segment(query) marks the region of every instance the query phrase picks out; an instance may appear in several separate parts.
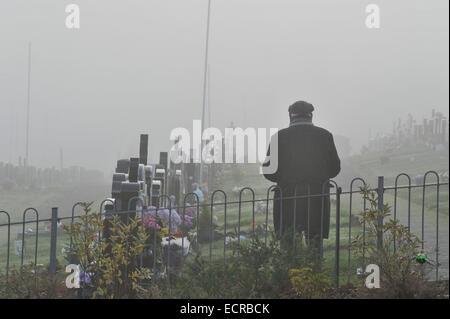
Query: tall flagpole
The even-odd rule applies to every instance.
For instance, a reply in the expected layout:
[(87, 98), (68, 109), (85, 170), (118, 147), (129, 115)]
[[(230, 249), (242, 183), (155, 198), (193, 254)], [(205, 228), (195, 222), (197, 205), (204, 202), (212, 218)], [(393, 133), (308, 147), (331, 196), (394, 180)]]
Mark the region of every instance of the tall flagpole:
[(10, 110), (10, 128), (9, 153), (9, 159), (8, 163), (11, 164), (12, 164), (13, 143), (14, 119), (14, 109), (11, 103)]
[(209, 64), (208, 65), (208, 69), (207, 86), (207, 98), (208, 120), (208, 127), (211, 127), (211, 77), (210, 72), (211, 74), (211, 68)]
[[(207, 87), (208, 65), (209, 43), (210, 22), (211, 0), (208, 0), (207, 22), (206, 31), (206, 35), (205, 56), (204, 67), (203, 90), (203, 104), (202, 113), (201, 130), (201, 134), (203, 134), (204, 128), (205, 117), (206, 109), (206, 95)], [(203, 182), (203, 160), (202, 156), (203, 152), (203, 140), (201, 140), (200, 155), (200, 179), (199, 177), (200, 186)]]
[(27, 103), (26, 124), (26, 139), (25, 162), (25, 166), (29, 166), (29, 135), (30, 115), (30, 88), (31, 68), (31, 43), (29, 43), (28, 48), (28, 76), (27, 83), (28, 81), (27, 93)]

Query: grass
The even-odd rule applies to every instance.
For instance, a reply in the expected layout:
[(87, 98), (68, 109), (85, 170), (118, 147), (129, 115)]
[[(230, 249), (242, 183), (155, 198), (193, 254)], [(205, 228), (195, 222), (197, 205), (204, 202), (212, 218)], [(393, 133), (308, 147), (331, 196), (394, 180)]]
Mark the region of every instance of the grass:
[[(344, 285), (348, 283), (348, 270), (350, 266), (350, 283), (358, 280), (356, 276), (356, 269), (362, 265), (351, 253), (350, 265), (348, 264), (349, 248), (349, 196), (343, 196), (341, 203), (341, 220), (339, 248), (339, 270), (340, 284)], [(329, 239), (324, 239), (324, 257), (323, 268), (326, 274), (331, 278), (335, 278), (335, 258), (336, 236), (336, 207), (332, 204), (331, 211), (331, 218)], [(210, 251), (209, 243), (200, 244), (200, 252), (203, 257), (217, 262), (223, 260), (224, 248), (224, 239), (222, 238), (213, 240)], [(39, 235), (37, 259), (38, 264), (49, 264), (50, 241), (50, 237), (47, 233), (46, 235)], [(252, 233), (253, 229), (251, 225), (253, 221), (251, 210), (252, 204), (243, 204), (241, 207), (241, 233), (248, 235)], [(227, 232), (233, 232), (237, 227), (239, 219), (239, 209), (237, 204), (233, 204), (227, 207)], [(34, 262), (35, 236), (25, 236), (25, 250), (24, 263)], [(217, 205), (213, 211), (213, 216), (216, 216), (215, 223), (217, 226), (216, 231), (222, 234), (224, 233), (224, 214), (223, 205)], [(59, 235), (57, 241), (57, 257), (59, 262), (63, 264), (67, 263), (61, 251), (63, 247), (68, 245), (69, 240), (67, 235)], [(20, 255), (15, 254), (15, 242), (21, 239), (20, 234), (15, 241), (13, 237), (10, 245), (10, 267), (16, 267), (20, 265), (21, 260)], [(6, 266), (7, 246), (4, 241), (0, 248), (0, 269), (3, 270)], [(352, 215), (357, 215), (362, 209), (362, 200), (358, 197), (354, 196)], [(402, 198), (398, 199), (398, 214), (405, 214), (406, 200)], [(354, 239), (357, 234), (362, 232), (362, 227), (359, 225), (352, 225), (351, 230), (351, 239)], [(255, 215), (255, 221), (261, 224), (266, 222), (266, 215)], [(412, 201), (411, 210), (413, 213), (418, 212), (422, 207)], [(434, 210), (426, 207), (425, 212), (427, 216), (434, 216)], [(272, 214), (269, 212), (268, 221), (269, 226), (273, 225), (273, 221)], [(385, 198), (391, 203), (393, 202), (393, 195), (387, 194)], [(225, 246), (227, 259), (231, 256), (231, 251)], [(444, 215), (440, 222), (448, 222)], [(15, 232), (21, 232), (21, 227), (16, 227)], [(44, 225), (40, 225), (39, 228), (44, 230)], [(30, 224), (34, 229), (34, 224)], [(270, 233), (268, 236), (270, 240)]]
[[(37, 250), (37, 264), (49, 265), (50, 247), (50, 235), (38, 235)], [(24, 255), (23, 264), (35, 263), (35, 258), (36, 236), (25, 236)], [(69, 263), (65, 259), (62, 249), (69, 246), (69, 239), (67, 235), (64, 234), (57, 237), (57, 245), (56, 254), (58, 262), (64, 266)], [(21, 236), (20, 238), (11, 240), (10, 247), (10, 252), (9, 265), (10, 269), (20, 267), (21, 263), (21, 255), (16, 253), (15, 246), (16, 242), (21, 247)], [(0, 248), (0, 271), (3, 272), (6, 270), (7, 254), (7, 244), (3, 244)]]
[[(5, 210), (11, 215), (11, 222), (17, 222), (22, 221), (24, 210), (29, 207), (33, 207), (37, 209), (40, 218), (50, 218), (52, 207), (58, 207), (58, 217), (66, 217), (71, 215), (72, 206), (77, 202), (82, 201), (100, 201), (109, 196), (110, 189), (111, 185), (104, 183), (89, 184), (73, 186), (69, 185), (44, 189), (13, 190), (9, 191), (0, 189), (1, 198), (0, 203), (0, 211)], [(0, 213), (0, 225), (5, 219)]]
[[(353, 168), (351, 177), (360, 176), (368, 182), (375, 182), (378, 175), (386, 176), (385, 185), (393, 185), (395, 176), (400, 173), (407, 173), (412, 177), (432, 169), (440, 172), (448, 170), (448, 154), (439, 154), (422, 150), (413, 153), (409, 152), (402, 152), (390, 155), (389, 163), (381, 164), (376, 154), (353, 157), (343, 161)], [(2, 193), (2, 207), (13, 207), (12, 220), (20, 221), (23, 207), (32, 206), (30, 201), (39, 201), (36, 205), (42, 211), (48, 211), (48, 214), (43, 213), (41, 217), (49, 217), (50, 206), (62, 199), (66, 207), (59, 216), (70, 216), (70, 206), (77, 201), (85, 201), (89, 199), (102, 198), (101, 194), (106, 193), (102, 186), (99, 190), (92, 192), (88, 189), (89, 195), (72, 190), (56, 190), (52, 193), (48, 192), (30, 191), (24, 194)], [(228, 201), (236, 201), (240, 198), (238, 193), (233, 193), (233, 187), (254, 186), (255, 199), (266, 199), (268, 187), (273, 184), (258, 174), (258, 165), (242, 165), (242, 177), (233, 179), (232, 174), (226, 173), (220, 187), (226, 192)], [(349, 266), (352, 282), (356, 279), (356, 268), (361, 267), (360, 262), (351, 256), (350, 266), (348, 260), (349, 226), (350, 213), (349, 208), (349, 197), (347, 193), (341, 196), (341, 215), (339, 267), (340, 284), (346, 284)], [(336, 235), (336, 208), (332, 205), (330, 232), (329, 239), (324, 241), (324, 261), (323, 268), (329, 276), (334, 276)], [(449, 206), (449, 193), (448, 186), (442, 186), (440, 190), (439, 201), (440, 224), (448, 224)], [(436, 196), (435, 187), (427, 187), (424, 200), (425, 214), (428, 220), (436, 215)], [(43, 235), (39, 237), (38, 245), (37, 264), (49, 264), (50, 236)], [(252, 233), (252, 203), (244, 203), (241, 207), (241, 233)], [(227, 208), (226, 232), (234, 232), (239, 222), (239, 208), (237, 204), (229, 204)], [(411, 214), (421, 214), (421, 210), (423, 197), (422, 188), (411, 189)], [(20, 266), (20, 256), (16, 255), (14, 247), (15, 243), (14, 236), (21, 232), (21, 227), (11, 227), (10, 267)], [(5, 226), (0, 228), (0, 271), (5, 269), (7, 251)], [(211, 260), (220, 261), (223, 257), (224, 247), (223, 238), (213, 241), (211, 249)], [(223, 205), (215, 205), (213, 212), (217, 226), (217, 231), (223, 234), (225, 229)], [(407, 208), (407, 190), (398, 190), (397, 210), (399, 215), (405, 216)], [(24, 263), (34, 262), (34, 237), (26, 237)], [(65, 263), (61, 250), (68, 242), (67, 235), (60, 235), (57, 242), (57, 257), (60, 263)], [(363, 208), (362, 197), (354, 194), (352, 215), (357, 215)], [(201, 244), (200, 250), (203, 257), (210, 258), (210, 244)], [(360, 225), (352, 225), (351, 240), (363, 230)], [(385, 201), (392, 206), (394, 202), (393, 191), (385, 192)], [(260, 224), (266, 223), (266, 215), (255, 215), (255, 221)], [(249, 200), (253, 199), (249, 190), (242, 193), (242, 200)], [(339, 185), (350, 185), (344, 171)], [(215, 199), (215, 203), (223, 202), (223, 195), (219, 193)], [(271, 209), (268, 216), (268, 225), (272, 227), (273, 223)], [(406, 180), (402, 179), (399, 184), (404, 184)], [(433, 182), (434, 178), (430, 177), (429, 182)], [(2, 217), (0, 217), (0, 223), (4, 223)], [(232, 253), (227, 249), (227, 256)], [(43, 230), (43, 225), (38, 226)]]
[[(343, 196), (341, 200), (340, 239), (340, 272), (345, 275), (348, 268), (349, 222), (349, 195)], [(324, 257), (330, 264), (334, 264), (334, 257), (336, 242), (336, 208), (334, 203), (331, 208), (331, 218), (329, 239), (324, 240)], [(252, 205), (251, 203), (241, 205), (241, 226), (240, 230), (242, 234), (250, 235), (253, 230), (252, 225), (253, 219), (251, 211)], [(40, 235), (38, 243), (38, 263), (47, 264), (49, 259), (50, 243), (50, 237), (47, 235)], [(227, 232), (233, 232), (238, 229), (239, 213), (239, 209), (238, 204), (232, 204), (227, 206)], [(224, 205), (216, 205), (213, 210), (214, 221), (217, 226), (216, 231), (223, 234), (225, 230), (224, 215)], [(214, 240), (212, 245), (211, 256), (214, 261), (223, 258), (224, 244), (223, 238)], [(34, 243), (35, 237), (26, 237), (24, 263), (34, 261)], [(63, 235), (58, 236), (58, 246), (57, 250), (59, 261), (64, 262), (61, 250), (68, 242), (67, 236)], [(352, 211), (352, 215), (357, 216), (363, 207), (361, 197), (354, 195)], [(20, 264), (20, 257), (14, 253), (14, 240), (11, 240), (10, 267)], [(0, 248), (0, 267), (4, 269), (6, 265), (6, 243), (2, 240), (3, 244)], [(210, 251), (210, 244), (201, 244), (201, 254), (209, 259)], [(355, 238), (357, 234), (362, 232), (362, 227), (359, 225), (352, 225), (351, 229), (352, 233), (351, 239)], [(405, 203), (405, 199), (399, 198), (398, 203), (399, 214), (404, 213)], [(261, 225), (266, 222), (266, 215), (255, 215), (255, 221)], [(270, 227), (274, 224), (271, 212), (272, 204), (269, 205), (268, 223)], [(413, 212), (417, 211), (421, 207), (413, 202), (411, 207)], [(353, 274), (360, 265), (353, 264), (353, 257), (351, 267)], [(434, 212), (432, 209), (426, 208), (426, 214), (432, 216)], [(392, 202), (393, 197), (388, 194), (386, 198), (388, 202)], [(15, 232), (22, 232), (16, 226)], [(251, 199), (248, 195), (242, 199)], [(40, 229), (44, 229), (44, 225), (39, 225)], [(29, 224), (33, 229), (35, 224)], [(230, 253), (228, 249), (227, 255)]]

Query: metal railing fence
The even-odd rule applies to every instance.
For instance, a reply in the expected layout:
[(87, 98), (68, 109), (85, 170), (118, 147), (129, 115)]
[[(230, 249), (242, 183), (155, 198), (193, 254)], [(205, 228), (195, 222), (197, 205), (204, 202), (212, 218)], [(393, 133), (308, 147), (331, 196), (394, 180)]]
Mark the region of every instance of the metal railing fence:
[[(330, 223), (330, 233), (335, 237), (326, 240), (326, 248), (322, 237), (323, 225), (320, 231), (320, 258), (324, 256), (324, 250), (334, 252), (333, 268), (336, 288), (346, 279), (347, 283), (351, 282), (355, 269), (351, 247), (352, 241), (357, 233), (361, 233), (365, 241), (366, 225), (355, 222), (357, 205), (358, 212), (367, 209), (366, 198), (358, 197), (359, 204), (355, 204), (355, 194), (361, 195), (360, 187), (366, 187), (368, 183), (362, 178), (358, 177), (351, 180), (348, 190), (343, 191), (337, 183), (332, 180), (325, 182), (332, 185), (334, 190), (320, 194), (310, 194), (309, 186), (306, 194), (297, 194), (297, 186), (293, 196), (283, 196), (283, 189), (274, 185), (267, 189), (265, 198), (256, 199), (255, 190), (250, 187), (245, 187), (240, 190), (236, 199), (231, 201), (224, 190), (215, 190), (210, 194), (209, 201), (200, 203), (195, 193), (185, 194), (182, 205), (172, 207), (171, 197), (164, 195), (159, 196), (161, 202), (168, 203), (167, 207), (156, 207), (156, 216), (164, 210), (168, 210), (168, 233), (173, 234), (172, 214), (178, 214), (182, 222), (186, 222), (186, 209), (195, 210), (195, 224), (192, 229), (196, 235), (191, 251), (200, 251), (206, 243), (209, 261), (222, 259), (223, 264), (228, 262), (227, 248), (228, 242), (233, 234), (239, 244), (248, 237), (255, 238), (257, 225), (262, 224), (265, 246), (271, 231), (269, 224), (272, 218), (270, 212), (275, 200), (280, 200), (281, 212), (284, 200), (294, 200), (294, 212), (297, 199), (305, 199), (307, 203), (307, 214), (308, 226), (305, 232), (305, 239), (309, 241), (309, 222), (311, 214), (321, 213), (321, 221), (323, 221), (324, 204), (321, 212), (310, 212), (310, 200), (315, 197), (328, 198), (332, 203), (333, 210), (330, 214), (334, 224)], [(379, 177), (377, 187), (368, 189), (377, 193), (378, 211), (383, 211), (386, 200), (392, 201), (393, 219), (404, 218), (409, 231), (416, 233), (421, 240), (422, 251), (431, 245), (434, 251), (434, 279), (438, 281), (441, 268), (440, 259), (442, 254), (440, 250), (440, 193), (443, 187), (448, 186), (448, 181), (442, 182), (438, 173), (434, 171), (427, 171), (421, 183), (413, 185), (410, 175), (402, 173), (396, 176), (394, 186), (384, 186), (384, 177)], [(50, 274), (55, 274), (57, 261), (58, 224), (67, 221), (73, 224), (80, 215), (76, 215), (76, 210), (84, 204), (80, 202), (73, 204), (70, 216), (58, 217), (58, 208), (52, 208), (51, 218), (42, 219), (35, 208), (28, 208), (24, 210), (21, 221), (13, 223), (7, 211), (0, 211), (0, 236), (7, 237), (0, 246), (4, 253), (0, 255), (0, 265), (4, 270), (7, 280), (11, 265), (11, 227), (21, 227), (22, 232), (16, 235), (20, 244), (16, 246), (16, 255), (20, 260), (19, 266), (24, 266), (25, 259), (26, 242), (33, 241), (31, 258), (35, 266), (43, 258), (48, 260)], [(206, 235), (207, 242), (200, 243), (199, 215), (204, 206), (210, 209), (210, 226)], [(114, 209), (109, 214), (124, 214), (145, 217), (144, 212), (133, 209), (140, 198), (131, 198), (128, 204), (128, 211), (118, 211)], [(43, 256), (39, 255), (39, 248), (43, 234), (48, 235), (48, 253)], [(180, 248), (170, 244), (176, 237), (168, 236), (167, 256), (165, 264), (171, 266), (171, 250)], [(214, 228), (217, 216), (223, 217), (223, 231), (219, 237)], [(115, 204), (109, 198), (100, 203), (99, 212), (105, 217), (108, 213), (104, 206)], [(413, 207), (419, 207), (420, 223), (413, 222)], [(157, 253), (156, 246), (156, 232), (154, 232), (154, 264), (149, 266), (155, 270)], [(429, 230), (431, 217), (435, 221), (433, 237), (429, 235)], [(435, 199), (430, 201), (426, 191), (435, 188)], [(181, 239), (181, 252), (184, 252), (186, 239), (184, 232)], [(378, 247), (383, 246), (383, 236), (380, 231), (377, 240)], [(47, 223), (51, 226), (44, 233), (39, 226), (43, 223)], [(405, 206), (406, 216), (400, 216), (400, 202)], [(436, 178), (434, 183), (426, 183), (432, 174)], [(272, 194), (277, 189), (280, 193), (280, 198), (274, 198)], [(250, 214), (244, 215), (246, 205), (251, 207)], [(31, 232), (25, 231), (29, 224), (36, 228)], [(248, 219), (252, 220), (249, 227), (242, 225)], [(346, 208), (343, 204), (343, 197), (348, 197)], [(383, 225), (383, 218), (378, 218), (378, 226)], [(421, 190), (421, 198), (413, 197), (419, 193), (415, 190)], [(401, 190), (406, 190), (406, 196), (400, 197)], [(401, 179), (407, 180), (407, 184), (399, 185)], [(297, 214), (293, 214), (293, 225), (297, 225), (295, 221)], [(342, 252), (347, 253), (347, 257), (341, 260)], [(256, 204), (262, 210), (262, 214), (255, 209)], [(282, 227), (283, 212), (280, 216), (280, 227)], [(444, 256), (448, 265), (448, 250)], [(100, 234), (99, 240), (105, 240), (104, 235)], [(296, 249), (295, 235), (292, 248)], [(346, 261), (346, 267), (342, 268), (342, 261)], [(72, 237), (67, 244), (72, 247)], [(220, 252), (215, 248), (220, 242)], [(1, 223), (3, 215), (7, 222)], [(236, 231), (233, 233), (229, 231), (230, 227)], [(431, 211), (436, 216), (430, 217)], [(29, 220), (31, 214), (35, 219)], [(448, 217), (448, 211), (444, 212)], [(394, 195), (389, 194), (392, 190)], [(296, 229), (292, 227), (295, 234)]]

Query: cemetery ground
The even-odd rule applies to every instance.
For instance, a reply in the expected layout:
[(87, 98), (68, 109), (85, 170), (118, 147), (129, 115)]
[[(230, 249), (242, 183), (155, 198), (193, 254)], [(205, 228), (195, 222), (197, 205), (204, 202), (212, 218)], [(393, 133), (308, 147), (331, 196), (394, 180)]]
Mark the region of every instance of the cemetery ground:
[[(361, 284), (361, 279), (356, 274), (356, 269), (362, 266), (361, 260), (353, 256), (354, 252), (349, 250), (349, 239), (348, 224), (349, 218), (348, 199), (342, 201), (341, 215), (339, 268), (339, 283), (341, 287), (357, 286)], [(200, 256), (206, 262), (212, 261), (214, 263), (221, 264), (224, 257), (224, 236), (216, 236), (224, 232), (223, 209), (218, 205), (214, 210), (214, 223), (218, 226), (215, 230), (215, 239), (210, 247), (208, 242), (200, 244)], [(331, 223), (329, 239), (324, 240), (324, 258), (321, 270), (332, 283), (335, 279), (335, 236), (336, 232), (335, 225), (335, 205), (332, 203), (331, 214)], [(241, 239), (244, 245), (251, 240), (248, 236), (252, 231), (251, 203), (242, 204), (241, 231), (247, 238)], [(42, 233), (39, 237), (38, 243), (37, 264), (47, 267), (49, 260), (49, 234)], [(68, 249), (69, 239), (66, 233), (60, 232), (57, 241), (57, 255), (58, 263), (62, 266), (61, 271), (62, 275), (64, 266), (68, 263), (64, 255), (64, 249)], [(24, 265), (34, 261), (36, 243), (34, 236), (25, 236), (25, 245)], [(228, 231), (235, 229), (238, 219), (238, 208), (236, 203), (227, 207), (227, 227)], [(17, 269), (21, 261), (20, 255), (16, 252), (15, 241), (11, 241), (10, 267)], [(411, 207), (412, 226), (421, 215), (421, 205), (413, 203)], [(448, 279), (448, 259), (441, 255), (441, 263), (440, 274)], [(357, 234), (363, 231), (357, 219), (353, 219), (351, 231), (353, 241)], [(4, 242), (0, 249), (0, 269), (5, 269), (6, 251), (6, 246)], [(353, 214), (357, 217), (362, 207), (362, 202), (355, 197), (353, 204)], [(449, 234), (444, 232), (445, 227), (440, 227), (443, 231), (440, 235), (441, 248), (448, 249), (448, 243), (444, 238)], [(435, 213), (433, 209), (427, 208), (425, 212), (426, 220), (434, 220)], [(425, 235), (430, 234), (431, 242), (434, 243), (434, 230), (431, 226), (425, 228)], [(255, 215), (255, 221), (260, 225), (266, 222), (266, 215)], [(403, 198), (398, 201), (399, 212), (405, 213), (401, 208), (406, 207), (406, 202)], [(233, 250), (227, 247), (226, 256), (229, 263), (233, 257)], [(185, 261), (186, 265), (192, 264), (196, 261), (193, 253)], [(448, 225), (448, 216), (443, 215), (441, 219), (441, 225)], [(428, 256), (434, 257), (432, 249), (428, 249)], [(19, 228), (12, 232), (21, 233), (21, 226), (13, 226)], [(269, 225), (272, 225), (272, 218), (269, 213)], [(45, 225), (41, 224), (39, 229), (44, 229)], [(248, 200), (248, 195), (243, 197)], [(35, 226), (32, 222), (29, 226)], [(259, 239), (265, 239), (262, 235)], [(349, 252), (351, 258), (349, 263)], [(270, 240), (270, 233), (267, 238)], [(447, 272), (444, 271), (447, 266)]]
[[(429, 152), (418, 152), (413, 155), (415, 161), (411, 161), (411, 154), (401, 154), (393, 155), (388, 163), (381, 163), (377, 156), (352, 158), (343, 161), (343, 170), (337, 181), (344, 191), (348, 190), (350, 183), (349, 177), (361, 176), (371, 187), (376, 188), (376, 176), (385, 175), (386, 185), (394, 185), (394, 176), (404, 172), (413, 177), (418, 174), (422, 174), (431, 169), (441, 172), (448, 171), (448, 156)], [(349, 242), (353, 241), (362, 230), (358, 217), (363, 208), (362, 196), (354, 192), (353, 197), (352, 219), (349, 214), (349, 196), (343, 194), (341, 200), (339, 272), (339, 281), (342, 291), (319, 296), (329, 298), (362, 297), (353, 287), (361, 286), (361, 279), (356, 273), (357, 268), (362, 266), (361, 260), (355, 258), (349, 248)], [(227, 194), (227, 200), (233, 202), (239, 199), (237, 190), (249, 185), (255, 190), (255, 199), (263, 199), (262, 204), (266, 206), (266, 191), (271, 184), (258, 174), (256, 165), (243, 165), (237, 174), (229, 174), (222, 178), (221, 185)], [(441, 281), (445, 287), (440, 290), (439, 297), (448, 296), (448, 258), (449, 254), (448, 239), (449, 216), (448, 203), (448, 186), (442, 186), (440, 190), (439, 207), (439, 273)], [(215, 228), (215, 236), (211, 246), (207, 243), (200, 243), (200, 255), (207, 263), (211, 259), (213, 263), (221, 264), (224, 257), (224, 219), (223, 205), (215, 205), (213, 212)], [(426, 188), (425, 200), (424, 237), (426, 255), (434, 261), (436, 250), (436, 186)], [(324, 258), (321, 271), (332, 283), (335, 279), (335, 256), (336, 214), (335, 203), (332, 196), (331, 218), (329, 239), (324, 240)], [(411, 189), (411, 232), (421, 237), (422, 199), (422, 189)], [(243, 245), (251, 241), (250, 236), (253, 230), (252, 203), (243, 203), (241, 207), (241, 233), (245, 236), (242, 241)], [(11, 226), (10, 268), (17, 268), (21, 261), (15, 246), (17, 237), (22, 231), (22, 226)], [(49, 235), (44, 233), (39, 235), (37, 264), (48, 265), (49, 257)], [(407, 221), (408, 194), (407, 189), (398, 190), (397, 215), (401, 223), (406, 225)], [(63, 251), (68, 248), (69, 238), (64, 232), (58, 234), (57, 247), (57, 258), (60, 265), (64, 267), (67, 263)], [(229, 204), (227, 208), (227, 232), (236, 230), (238, 223), (238, 204)], [(44, 196), (38, 196), (43, 213), (40, 218), (49, 218), (51, 202), (64, 194), (48, 194)], [(35, 236), (25, 236), (25, 248), (24, 265), (34, 261)], [(6, 264), (6, 227), (0, 233), (0, 271), (4, 271)], [(108, 192), (109, 185), (95, 192), (87, 191), (89, 199), (97, 200), (94, 209), (99, 206), (99, 201), (104, 198), (103, 193)], [(66, 207), (70, 207), (75, 202), (82, 200), (81, 193), (75, 194), (72, 189), (69, 202), (65, 197)], [(385, 192), (385, 202), (392, 207), (394, 202), (394, 193), (392, 189)], [(267, 222), (265, 214), (255, 215), (256, 225), (262, 225)], [(23, 210), (15, 209), (12, 217), (12, 221), (21, 221)], [(185, 266), (197, 262), (192, 253), (185, 261)], [(233, 252), (227, 243), (226, 258), (230, 261), (233, 257)], [(271, 205), (269, 205), (268, 224), (270, 228), (273, 224)], [(250, 192), (246, 191), (242, 193), (242, 200), (251, 200)], [(158, 297), (176, 297), (176, 295), (160, 293), (151, 295)], [(60, 216), (70, 216), (71, 210), (65, 207)], [(16, 207), (20, 208), (21, 202), (15, 199), (9, 199)], [(214, 202), (219, 204), (223, 199), (221, 194), (217, 194)], [(398, 185), (405, 185), (407, 181), (401, 178)], [(351, 238), (349, 241), (349, 222), (351, 222)], [(358, 189), (361, 183), (355, 183), (354, 190)], [(430, 278), (434, 278), (434, 272), (431, 268)], [(33, 220), (35, 216), (31, 213), (28, 219)], [(34, 228), (35, 224), (31, 223), (26, 226)], [(38, 228), (44, 229), (45, 225), (41, 223)], [(434, 182), (433, 176), (426, 182)], [(288, 293), (285, 297), (296, 297)]]
[[(36, 188), (24, 189), (18, 189), (7, 190), (1, 189), (0, 210), (6, 210), (11, 216), (11, 221), (14, 222), (22, 221), (23, 213), (26, 208), (32, 207), (38, 210), (40, 218), (50, 218), (51, 214), (51, 208), (57, 206), (59, 209), (59, 217), (65, 217), (70, 216), (73, 204), (80, 201), (98, 201), (110, 196), (110, 184), (103, 181), (95, 183), (76, 185), (62, 185), (58, 187), (51, 187), (43, 189)], [(4, 221), (0, 219), (0, 224)]]

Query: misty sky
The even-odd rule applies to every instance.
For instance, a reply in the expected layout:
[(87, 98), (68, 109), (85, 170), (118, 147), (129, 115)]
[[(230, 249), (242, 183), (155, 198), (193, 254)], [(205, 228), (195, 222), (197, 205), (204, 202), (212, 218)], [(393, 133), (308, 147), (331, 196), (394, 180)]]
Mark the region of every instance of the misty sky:
[[(159, 151), (168, 150), (170, 129), (177, 127), (191, 128), (193, 119), (201, 119), (204, 52), (207, 0), (38, 0), (0, 0), (0, 161), (16, 160), (25, 153), (25, 119), (26, 109), (28, 42), (32, 42), (30, 156), (32, 164), (43, 167), (59, 166), (59, 149), (63, 147), (65, 166), (78, 165), (112, 171), (118, 156), (127, 157), (138, 154), (140, 133), (150, 133), (150, 153), (154, 162)], [(232, 121), (240, 127), (285, 127), (288, 123), (287, 107), (295, 101), (303, 98), (316, 106), (315, 123), (328, 129), (334, 133), (350, 137), (355, 152), (366, 142), (370, 128), (373, 132), (390, 130), (394, 119), (411, 113), (419, 119), (430, 114), (433, 107), (448, 115), (448, 35), (448, 0), (338, 0), (212, 0), (210, 51), (210, 88), (212, 125), (222, 129)], [(65, 6), (70, 3), (79, 4), (81, 11), (81, 30), (70, 30), (65, 27)], [(381, 11), (381, 29), (367, 29), (365, 7), (369, 2), (379, 4)]]

